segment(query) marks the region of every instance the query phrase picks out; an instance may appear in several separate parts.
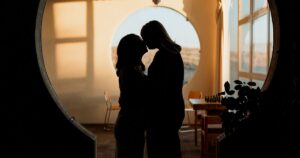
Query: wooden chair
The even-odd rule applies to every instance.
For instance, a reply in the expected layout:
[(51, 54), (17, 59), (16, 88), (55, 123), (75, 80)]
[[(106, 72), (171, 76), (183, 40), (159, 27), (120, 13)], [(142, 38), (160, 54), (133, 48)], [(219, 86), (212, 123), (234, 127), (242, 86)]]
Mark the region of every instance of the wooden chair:
[[(191, 112), (194, 113), (194, 110), (190, 103), (189, 103), (185, 105), (185, 111), (188, 121), (188, 125), (197, 126), (194, 124), (199, 123), (201, 123), (201, 118), (204, 114), (205, 116), (206, 111), (202, 110), (198, 110), (196, 115), (193, 117), (197, 117), (198, 122), (191, 123), (190, 118), (190, 114)], [(203, 95), (201, 91), (194, 90), (190, 90), (188, 95), (187, 100), (192, 99), (190, 98), (195, 98), (199, 99), (202, 98)], [(192, 130), (187, 131), (189, 132), (194, 132), (194, 136), (195, 146), (199, 145), (198, 144), (197, 138), (198, 132), (198, 130), (196, 129)], [(181, 130), (181, 132), (186, 132), (186, 130)]]
[(222, 128), (221, 113), (224, 111), (220, 110), (216, 110), (214, 111), (207, 111), (207, 115), (201, 118), (202, 120), (202, 127), (203, 131), (201, 137), (201, 150), (202, 156), (200, 157), (204, 158), (208, 157), (209, 151), (209, 147), (211, 146), (215, 146), (215, 150), (216, 148), (217, 137), (223, 133), (224, 132)]
[[(189, 113), (194, 111), (193, 108), (190, 103), (186, 103), (188, 104), (185, 104), (185, 111), (188, 121), (188, 125), (191, 125), (190, 117)], [(191, 98), (199, 98), (199, 100), (202, 96), (202, 92), (198, 91), (191, 90), (188, 95), (187, 100)]]
[(104, 96), (106, 104), (106, 111), (104, 121), (104, 130), (110, 131), (108, 130), (110, 130), (109, 126), (109, 122), (110, 116), (112, 111), (120, 110), (120, 107), (118, 103), (112, 103), (111, 99), (108, 93), (109, 92), (104, 91)]
[[(195, 98), (199, 99), (202, 98), (202, 92), (198, 91), (191, 90), (188, 95), (188, 98), (187, 99)], [(190, 119), (189, 113), (194, 111), (191, 105), (192, 104), (186, 104), (185, 111), (188, 118), (188, 124), (191, 124)]]

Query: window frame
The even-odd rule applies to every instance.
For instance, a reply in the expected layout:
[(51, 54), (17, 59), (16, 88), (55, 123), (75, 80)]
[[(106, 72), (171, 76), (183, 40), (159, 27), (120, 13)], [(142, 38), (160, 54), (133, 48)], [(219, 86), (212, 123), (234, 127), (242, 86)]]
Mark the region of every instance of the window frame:
[[(250, 14), (240, 19), (240, 17), (241, 1), (238, 1), (238, 24), (237, 35), (238, 37), (237, 42), (238, 50), (237, 48), (238, 54), (238, 58), (237, 62), (238, 70), (238, 78), (248, 78), (249, 80), (250, 81), (255, 80), (259, 80), (263, 81), (266, 79), (267, 73), (266, 74), (253, 72), (253, 53), (254, 55), (253, 48), (253, 42), (254, 44), (253, 38), (254, 32), (253, 27), (254, 21), (265, 15), (267, 15), (267, 20), (268, 18), (267, 25), (267, 51), (266, 49), (267, 56), (266, 60), (267, 64), (267, 70), (268, 70), (270, 66), (271, 54), (272, 53), (270, 48), (271, 44), (270, 38), (271, 34), (271, 23), (269, 19), (271, 18), (270, 10), (268, 6), (259, 9), (254, 12), (254, 0), (249, 0), (250, 2)], [(244, 25), (245, 24), (250, 24), (250, 31), (249, 29), (250, 40), (249, 65), (249, 72), (242, 71), (240, 66), (241, 54), (240, 49), (241, 45), (240, 40), (240, 34), (241, 32), (240, 27)]]

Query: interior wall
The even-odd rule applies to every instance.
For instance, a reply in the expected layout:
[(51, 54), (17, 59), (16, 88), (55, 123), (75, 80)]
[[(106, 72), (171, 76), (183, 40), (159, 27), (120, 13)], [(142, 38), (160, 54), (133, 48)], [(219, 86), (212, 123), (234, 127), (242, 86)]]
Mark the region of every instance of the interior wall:
[(217, 54), (219, 53), (217, 49), (217, 17), (216, 13), (217, 7), (217, 0), (210, 1), (202, 0), (183, 0), (184, 6), (184, 10), (187, 14), (188, 18), (194, 26), (198, 34), (201, 44), (200, 59), (199, 63), (198, 68), (194, 76), (188, 84), (184, 86), (184, 96), (186, 97), (189, 90), (193, 89), (194, 90), (199, 90), (203, 92), (203, 95), (210, 95), (214, 94), (218, 92), (217, 86), (214, 82), (217, 78), (216, 74), (217, 64)]
[[(73, 1), (52, 0), (47, 2), (43, 18), (42, 37), (43, 54), (46, 70), (51, 83), (56, 93), (58, 101), (62, 104), (65, 110), (77, 120), (81, 123), (103, 123), (106, 108), (103, 93), (106, 89), (112, 97), (113, 101), (117, 101), (119, 95), (118, 80), (113, 67), (111, 57), (111, 41), (118, 27), (127, 16), (142, 8), (154, 6), (151, 0), (147, 1), (133, 0), (125, 0), (119, 1), (115, 0), (109, 1), (95, 1), (91, 0)], [(202, 91), (204, 95), (211, 95), (217, 92), (218, 85), (215, 86), (217, 62), (216, 64), (217, 44), (217, 23), (216, 16), (217, 0), (210, 1), (204, 0), (164, 0), (158, 5), (172, 8), (188, 18), (195, 28), (201, 43), (200, 60), (197, 71), (189, 83), (185, 85), (183, 90), (185, 98), (190, 89)], [(57, 21), (54, 21), (56, 14), (53, 7), (59, 3), (67, 4), (67, 1), (70, 5), (73, 2), (83, 2), (82, 12), (86, 15), (86, 26), (80, 25), (85, 30), (84, 37), (63, 39), (58, 37), (57, 28)], [(63, 42), (79, 42), (84, 42), (83, 46), (74, 45), (74, 54), (64, 54), (64, 50), (73, 48), (66, 46), (62, 46)], [(78, 60), (72, 61), (68, 61), (68, 56), (78, 54)], [(117, 113), (111, 114), (111, 122), (115, 121)], [(68, 67), (68, 63), (76, 62), (74, 66)], [(73, 18), (71, 14), (68, 19), (69, 21)], [(78, 69), (78, 73), (72, 71)], [(78, 17), (75, 21), (81, 19)]]

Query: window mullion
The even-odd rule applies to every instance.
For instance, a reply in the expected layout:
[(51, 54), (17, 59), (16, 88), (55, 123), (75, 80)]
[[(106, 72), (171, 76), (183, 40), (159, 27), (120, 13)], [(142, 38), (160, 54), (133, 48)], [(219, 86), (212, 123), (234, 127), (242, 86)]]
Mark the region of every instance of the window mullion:
[(240, 25), (242, 25), (249, 22), (250, 20), (251, 22), (251, 16), (249, 16), (251, 15), (247, 16), (239, 20), (238, 23)]
[(260, 80), (264, 81), (266, 77), (266, 75), (265, 74), (253, 73), (252, 72), (251, 77), (252, 79), (256, 80)]
[(268, 13), (268, 8), (263, 8), (257, 11), (253, 12), (253, 19), (259, 18), (260, 17)]
[[(250, 59), (249, 64), (250, 64), (249, 67), (249, 71), (251, 75), (253, 72), (252, 68), (253, 66), (253, 0), (250, 0), (250, 50), (249, 55), (250, 53), (249, 61)], [(251, 80), (249, 81), (252, 81), (252, 77), (248, 78)]]
[(250, 80), (251, 76), (251, 73), (239, 71), (241, 72), (238, 73), (239, 77), (249, 78)]

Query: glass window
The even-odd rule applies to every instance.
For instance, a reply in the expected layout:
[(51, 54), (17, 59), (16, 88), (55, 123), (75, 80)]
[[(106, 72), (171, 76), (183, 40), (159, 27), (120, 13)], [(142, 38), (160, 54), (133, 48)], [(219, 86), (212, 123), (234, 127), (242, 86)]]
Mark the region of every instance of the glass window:
[(252, 67), (252, 71), (255, 73), (260, 73), (265, 74), (267, 73), (268, 55), (267, 51), (268, 43), (268, 14), (266, 14), (253, 21), (253, 50)]
[[(230, 47), (230, 82), (233, 82), (237, 78), (244, 81), (255, 81), (261, 87), (262, 87), (268, 71), (273, 49), (273, 26), (270, 13), (268, 6), (267, 0), (232, 0), (231, 3), (229, 15)], [(251, 11), (252, 7), (254, 12)]]
[(232, 82), (238, 78), (238, 50), (237, 52), (238, 44), (238, 0), (233, 0), (232, 3), (230, 11), (229, 21), (230, 21), (229, 25), (230, 33), (229, 31), (230, 41), (230, 79), (229, 79), (231, 84)]
[(250, 31), (250, 24), (243, 24), (245, 25), (241, 25), (239, 31), (240, 31), (239, 36), (239, 43), (240, 61), (239, 63), (240, 71), (249, 72), (250, 70), (249, 66), (250, 64)]
[(250, 0), (240, 0), (239, 6), (240, 4), (239, 11), (239, 19), (241, 19), (245, 17), (250, 15), (250, 6), (249, 8), (250, 4)]
[(258, 11), (259, 9), (266, 8), (268, 5), (267, 0), (253, 0), (254, 6), (254, 11)]

